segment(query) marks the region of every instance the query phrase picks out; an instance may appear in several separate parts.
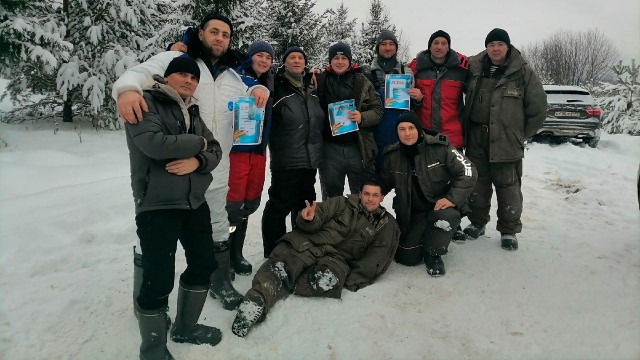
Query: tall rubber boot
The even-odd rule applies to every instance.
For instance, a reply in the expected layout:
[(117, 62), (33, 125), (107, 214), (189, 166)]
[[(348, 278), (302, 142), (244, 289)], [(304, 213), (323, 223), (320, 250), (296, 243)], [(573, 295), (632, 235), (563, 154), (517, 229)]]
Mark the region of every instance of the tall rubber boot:
[(133, 285), (133, 305), (134, 313), (137, 318), (137, 313), (135, 310), (137, 302), (137, 298), (140, 292), (141, 287), (142, 283), (143, 270), (142, 263), (142, 254), (136, 253), (136, 245), (133, 248), (133, 259), (134, 271), (133, 280), (134, 278)]
[(248, 225), (248, 219), (245, 218), (242, 223), (235, 227), (235, 231), (230, 233), (229, 237), (230, 243), (230, 256), (231, 266), (234, 272), (240, 275), (250, 275), (252, 272), (252, 265), (244, 257), (242, 253)]
[(167, 339), (167, 320), (168, 318), (166, 306), (156, 310), (143, 310), (136, 305), (135, 310), (138, 321), (141, 338), (140, 352), (139, 355), (140, 360), (175, 360), (166, 347)]
[(215, 256), (218, 266), (211, 276), (211, 283), (209, 293), (212, 298), (219, 299), (224, 309), (228, 310), (232, 310), (238, 307), (244, 298), (232, 285), (229, 277), (230, 265), (229, 241), (224, 242), (218, 242), (214, 243), (215, 250)]
[(216, 328), (196, 323), (199, 318), (207, 296), (207, 286), (190, 286), (180, 282), (178, 294), (176, 318), (171, 329), (171, 339), (175, 342), (181, 343), (202, 344), (206, 344), (214, 346), (220, 342), (222, 338), (221, 331)]

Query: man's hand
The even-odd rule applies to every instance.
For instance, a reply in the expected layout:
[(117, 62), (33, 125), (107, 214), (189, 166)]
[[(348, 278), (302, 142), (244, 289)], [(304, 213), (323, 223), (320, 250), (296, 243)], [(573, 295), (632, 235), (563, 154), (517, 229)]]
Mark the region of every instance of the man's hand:
[(258, 108), (262, 108), (265, 107), (268, 99), (268, 94), (265, 90), (260, 88), (255, 88), (257, 89), (252, 90), (251, 94), (255, 99), (255, 103)]
[(452, 202), (445, 198), (440, 198), (435, 204), (434, 210), (440, 210), (452, 207), (455, 207), (455, 203), (454, 205)]
[(148, 112), (148, 107), (142, 96), (137, 91), (131, 90), (123, 91), (118, 97), (117, 102), (117, 111), (119, 116), (126, 121), (132, 124), (134, 124), (143, 119), (143, 112)]
[(360, 124), (361, 120), (361, 114), (358, 110), (349, 112), (348, 119), (359, 124)]
[(410, 88), (412, 89), (407, 90), (407, 94), (414, 100), (419, 102), (423, 100), (424, 96), (424, 95), (419, 89), (415, 88)]
[(317, 205), (315, 201), (313, 201), (311, 205), (306, 199), (305, 201), (306, 206), (305, 208), (301, 210), (301, 215), (303, 219), (307, 221), (311, 221), (313, 220), (315, 216), (316, 206)]
[(187, 45), (181, 42), (176, 42), (172, 44), (170, 48), (170, 51), (174, 51), (187, 52)]
[(165, 168), (168, 172), (177, 175), (186, 175), (191, 173), (199, 167), (200, 163), (195, 157), (191, 157), (191, 158), (175, 160), (166, 164)]

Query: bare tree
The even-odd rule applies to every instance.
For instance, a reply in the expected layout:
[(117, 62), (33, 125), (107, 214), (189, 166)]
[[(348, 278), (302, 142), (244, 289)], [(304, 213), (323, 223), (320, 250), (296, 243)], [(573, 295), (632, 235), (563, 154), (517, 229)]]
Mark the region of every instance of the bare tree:
[(403, 30), (399, 30), (397, 34), (398, 43), (399, 43), (397, 51), (397, 59), (402, 62), (405, 63), (409, 62), (416, 54), (410, 54), (411, 41), (408, 38), (404, 33)]
[(539, 75), (544, 82), (562, 85), (579, 85), (591, 88), (596, 83), (612, 78), (613, 74), (611, 68), (615, 60), (619, 58), (619, 53), (612, 41), (599, 29), (595, 28), (583, 31), (573, 31), (561, 30), (554, 33), (547, 38), (527, 45), (523, 48), (523, 52), (528, 62)]

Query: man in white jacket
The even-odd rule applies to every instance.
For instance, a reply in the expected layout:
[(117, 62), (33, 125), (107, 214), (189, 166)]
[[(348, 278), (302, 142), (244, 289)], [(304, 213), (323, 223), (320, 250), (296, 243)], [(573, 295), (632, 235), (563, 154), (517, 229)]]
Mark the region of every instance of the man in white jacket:
[[(187, 55), (196, 59), (201, 72), (201, 78), (194, 95), (200, 102), (201, 117), (220, 143), (224, 155), (216, 169), (212, 172), (213, 180), (205, 195), (211, 211), (211, 223), (218, 267), (211, 277), (210, 296), (220, 299), (224, 308), (230, 310), (236, 308), (242, 300), (242, 295), (233, 288), (229, 278), (229, 225), (225, 208), (228, 188), (229, 156), (233, 139), (233, 102), (240, 96), (253, 96), (258, 107), (264, 107), (270, 93), (264, 86), (258, 85), (248, 88), (237, 73), (231, 69), (242, 59), (228, 48), (234, 28), (231, 22), (227, 17), (217, 14), (208, 14), (203, 18), (196, 34), (192, 33), (187, 42), (188, 50), (187, 54), (176, 51), (169, 51), (161, 53), (140, 64), (128, 69), (113, 85), (112, 96), (117, 102), (118, 113), (126, 122), (135, 123), (142, 118), (142, 112), (149, 110), (142, 97), (142, 88), (151, 81), (154, 74), (163, 74), (170, 61), (175, 57)], [(134, 300), (141, 278), (141, 268), (134, 265)], [(134, 264), (140, 264), (141, 255), (134, 251)]]

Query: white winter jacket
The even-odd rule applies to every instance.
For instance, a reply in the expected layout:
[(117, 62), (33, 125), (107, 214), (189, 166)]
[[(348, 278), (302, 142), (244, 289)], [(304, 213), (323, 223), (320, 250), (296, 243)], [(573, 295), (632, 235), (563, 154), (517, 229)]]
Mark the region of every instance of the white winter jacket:
[[(201, 74), (199, 84), (193, 96), (198, 99), (201, 117), (220, 145), (223, 152), (223, 156), (217, 168), (212, 172), (213, 178), (210, 189), (228, 186), (229, 163), (229, 153), (232, 147), (233, 133), (233, 103), (238, 97), (247, 96), (256, 88), (261, 88), (268, 93), (268, 89), (260, 84), (248, 88), (243, 82), (240, 76), (233, 69), (228, 69), (219, 75), (215, 81), (206, 65), (201, 59), (197, 59)], [(168, 65), (172, 59), (183, 54), (182, 52), (172, 51), (167, 51), (154, 56), (146, 61), (127, 70), (114, 84), (112, 90), (112, 97), (117, 101), (118, 95), (127, 90), (135, 90), (142, 96), (142, 90), (149, 82), (153, 82), (152, 76), (156, 74), (163, 75)]]

